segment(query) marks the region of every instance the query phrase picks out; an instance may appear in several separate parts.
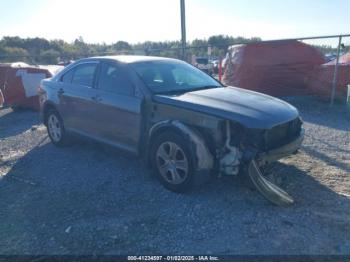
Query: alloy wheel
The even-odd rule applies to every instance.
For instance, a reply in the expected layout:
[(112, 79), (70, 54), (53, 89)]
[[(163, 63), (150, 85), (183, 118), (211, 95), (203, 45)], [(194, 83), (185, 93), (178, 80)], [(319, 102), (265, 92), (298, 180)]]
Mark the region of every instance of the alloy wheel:
[(60, 122), (56, 115), (52, 114), (49, 116), (48, 123), (48, 130), (52, 139), (56, 142), (59, 142), (61, 139), (62, 135), (62, 131)]
[(183, 150), (176, 143), (172, 142), (163, 142), (158, 148), (156, 155), (157, 168), (162, 176), (168, 183), (173, 184), (179, 184), (185, 181), (188, 176), (189, 165), (188, 164), (188, 160)]

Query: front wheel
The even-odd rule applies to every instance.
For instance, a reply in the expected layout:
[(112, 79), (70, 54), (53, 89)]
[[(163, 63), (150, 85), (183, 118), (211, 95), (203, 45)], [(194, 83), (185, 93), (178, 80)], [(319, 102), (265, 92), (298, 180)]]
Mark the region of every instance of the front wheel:
[(52, 111), (49, 111), (46, 117), (47, 128), (48, 134), (50, 139), (53, 144), (60, 147), (65, 146), (68, 144), (68, 139), (64, 126), (63, 122), (60, 116), (55, 110), (50, 110)]
[(175, 192), (184, 192), (188, 190), (193, 186), (194, 168), (193, 154), (191, 152), (189, 144), (185, 141), (183, 137), (174, 132), (167, 132), (159, 135), (153, 143), (151, 151), (151, 158), (152, 166), (160, 182), (168, 189)]

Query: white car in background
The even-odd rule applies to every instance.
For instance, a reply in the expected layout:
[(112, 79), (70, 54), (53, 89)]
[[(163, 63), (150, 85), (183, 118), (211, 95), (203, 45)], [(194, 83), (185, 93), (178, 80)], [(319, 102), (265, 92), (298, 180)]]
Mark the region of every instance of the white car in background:
[(213, 74), (214, 68), (213, 64), (211, 63), (207, 57), (196, 57), (194, 60), (194, 66), (195, 66), (201, 70), (209, 74)]

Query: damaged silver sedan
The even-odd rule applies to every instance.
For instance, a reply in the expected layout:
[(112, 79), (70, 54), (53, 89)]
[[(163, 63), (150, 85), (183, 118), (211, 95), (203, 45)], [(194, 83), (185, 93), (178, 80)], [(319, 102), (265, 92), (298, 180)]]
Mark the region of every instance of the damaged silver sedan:
[(155, 57), (124, 56), (99, 57), (80, 60), (70, 65), (51, 79), (43, 80), (39, 90), (42, 120), (47, 127), (49, 136), (53, 144), (60, 146), (67, 145), (72, 139), (73, 135), (81, 135), (111, 145), (138, 155), (151, 165), (160, 181), (167, 189), (177, 192), (183, 192), (209, 179), (212, 175), (221, 176), (235, 176), (243, 173), (250, 179), (262, 195), (275, 204), (284, 205), (293, 203), (293, 199), (283, 190), (266, 179), (262, 173), (262, 167), (298, 151), (304, 136), (301, 120), (297, 109), (285, 102), (266, 95), (234, 87), (227, 87), (195, 67), (179, 60)]

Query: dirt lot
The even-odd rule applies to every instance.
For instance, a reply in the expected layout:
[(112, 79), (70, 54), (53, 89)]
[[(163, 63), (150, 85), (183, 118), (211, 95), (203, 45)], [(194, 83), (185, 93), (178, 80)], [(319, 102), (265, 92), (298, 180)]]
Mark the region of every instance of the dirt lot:
[(345, 116), (345, 110), (338, 105), (330, 111), (329, 106), (309, 99), (293, 99), (293, 103), (299, 108), (305, 121), (306, 139), (300, 154), (285, 159), (274, 166), (269, 172), (275, 175), (282, 187), (294, 197), (295, 205), (285, 208), (272, 206), (255, 191), (244, 187), (235, 177), (216, 180), (188, 194), (180, 195), (165, 191), (137, 159), (108, 148), (89, 143), (79, 143), (64, 149), (55, 148), (48, 140), (45, 129), (39, 122), (37, 112), (13, 112), (9, 109), (0, 110), (0, 254), (190, 254), (350, 254), (350, 122)]

